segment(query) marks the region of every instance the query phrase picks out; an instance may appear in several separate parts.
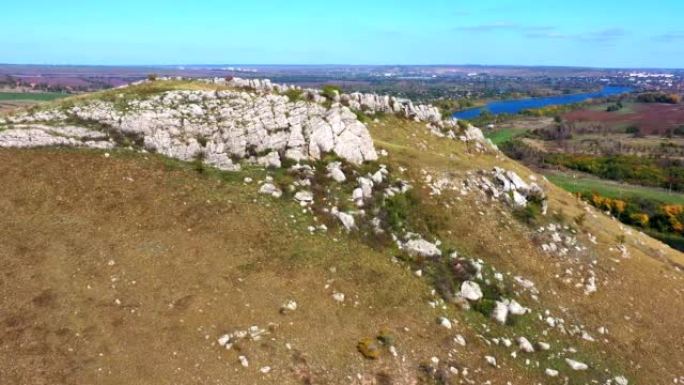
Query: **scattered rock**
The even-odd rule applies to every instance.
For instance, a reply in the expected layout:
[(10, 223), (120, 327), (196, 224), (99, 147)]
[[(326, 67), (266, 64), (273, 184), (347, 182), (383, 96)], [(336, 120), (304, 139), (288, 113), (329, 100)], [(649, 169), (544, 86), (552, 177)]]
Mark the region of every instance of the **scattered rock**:
[(259, 188), (259, 193), (273, 196), (275, 198), (280, 198), (282, 195), (282, 191), (272, 183), (265, 183)]
[(295, 192), (294, 198), (296, 201), (301, 202), (309, 203), (313, 201), (313, 193), (309, 191), (303, 190), (296, 193)]
[(327, 168), (328, 172), (328, 176), (334, 180), (339, 183), (345, 182), (346, 181), (346, 177), (344, 173), (341, 169), (341, 163), (339, 162), (332, 162), (328, 164)]
[(565, 359), (566, 363), (570, 366), (570, 368), (576, 371), (583, 371), (588, 369), (588, 365), (587, 364), (571, 359), (567, 358)]
[(439, 317), (437, 321), (438, 321), (438, 324), (445, 328), (450, 330), (452, 327), (451, 321), (445, 317)]
[(483, 298), (483, 294), (480, 287), (476, 282), (470, 281), (464, 281), (461, 286), (460, 295), (464, 298), (470, 301), (478, 301)]
[(520, 349), (522, 351), (526, 353), (532, 353), (535, 351), (533, 346), (528, 339), (522, 336), (517, 338), (517, 342)]
[(411, 239), (404, 243), (402, 247), (408, 254), (412, 256), (433, 257), (441, 256), (442, 252), (436, 245), (421, 238), (417, 239)]
[(335, 301), (340, 303), (344, 302), (345, 298), (345, 294), (338, 292), (334, 292), (332, 296)]
[(505, 303), (500, 301), (496, 301), (496, 303), (491, 315), (491, 317), (499, 323), (501, 324), (505, 324), (506, 323), (509, 310), (508, 305)]
[(343, 212), (338, 211), (337, 208), (333, 208), (332, 213), (332, 214), (338, 218), (344, 227), (347, 231), (350, 231), (356, 228), (355, 221), (354, 217), (350, 214)]
[(280, 311), (283, 314), (287, 314), (287, 313), (295, 311), (297, 308), (297, 303), (293, 300), (288, 300), (286, 303), (281, 306)]

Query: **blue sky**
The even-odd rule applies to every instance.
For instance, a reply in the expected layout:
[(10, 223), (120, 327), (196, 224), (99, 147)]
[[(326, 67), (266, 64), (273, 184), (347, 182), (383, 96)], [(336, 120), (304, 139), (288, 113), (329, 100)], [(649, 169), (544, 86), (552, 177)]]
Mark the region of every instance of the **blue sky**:
[(593, 0), (467, 0), (393, 0), (317, 0), (185, 1), (163, 0), (25, 0), (3, 2), (0, 29), (0, 63), (65, 64), (477, 64), (556, 65), (608, 67), (657, 67), (684, 68), (684, 0), (623, 1)]

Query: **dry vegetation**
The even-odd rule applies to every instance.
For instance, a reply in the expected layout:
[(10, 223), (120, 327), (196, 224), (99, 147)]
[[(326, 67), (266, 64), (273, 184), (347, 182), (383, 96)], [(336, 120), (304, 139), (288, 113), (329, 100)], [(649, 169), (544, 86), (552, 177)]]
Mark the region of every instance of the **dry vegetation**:
[[(245, 176), (263, 180), (265, 171), (249, 168), (234, 174), (202, 170), (155, 156), (121, 151), (106, 157), (100, 152), (57, 149), (0, 150), (0, 278), (0, 378), (7, 383), (29, 384), (220, 383), (323, 384), (355, 383), (402, 384), (431, 381), (418, 370), (434, 356), (459, 367), (481, 368), (470, 373), (476, 383), (563, 383), (543, 377), (543, 368), (531, 368), (510, 357), (505, 347), (488, 345), (477, 335), (537, 335), (541, 327), (532, 316), (512, 326), (497, 326), (475, 311), (433, 309), (427, 305), (434, 282), (416, 277), (404, 264), (391, 262), (394, 251), (333, 227), (328, 233), (310, 234), (306, 226), (317, 223), (294, 203), (257, 195), (257, 185), (242, 183)], [(602, 279), (598, 292), (590, 296), (559, 279), (570, 262), (543, 254), (535, 240), (534, 229), (520, 222), (501, 204), (478, 205), (474, 197), (449, 192), (433, 197), (421, 183), (423, 172), (462, 179), (467, 171), (503, 166), (527, 178), (530, 171), (500, 155), (477, 153), (465, 143), (436, 138), (421, 125), (389, 116), (369, 125), (377, 146), (390, 152), (385, 161), (391, 169), (408, 168), (403, 177), (415, 181), (420, 211), (442, 242), (503, 271), (531, 279), (540, 291), (538, 303), (525, 296), (526, 305), (537, 311), (548, 309), (593, 331), (605, 326), (610, 332), (597, 343), (555, 333), (546, 337), (556, 349), (575, 347), (592, 367), (588, 373), (562, 372), (575, 384), (584, 383), (608, 370), (640, 384), (669, 384), (684, 373), (684, 323), (684, 282), (682, 254), (624, 227), (547, 182), (551, 214), (542, 220), (569, 223), (584, 214), (587, 219), (575, 224), (585, 244), (592, 233), (598, 243), (591, 247)], [(378, 360), (367, 360), (357, 351), (358, 343), (383, 333), (390, 333), (404, 362), (384, 352)], [(230, 352), (215, 343), (220, 334), (254, 325), (270, 330), (262, 341), (246, 341)], [(436, 325), (435, 318), (444, 315), (459, 321), (450, 332)], [(298, 310), (281, 315), (278, 308), (289, 299), (297, 300)], [(496, 355), (500, 368), (485, 366), (483, 355)], [(468, 342), (466, 347), (455, 346), (451, 338), (460, 332)], [(630, 257), (622, 258), (616, 246), (625, 241)], [(248, 355), (251, 366), (242, 369), (237, 357)], [(331, 298), (333, 292), (346, 293), (342, 305)], [(272, 368), (268, 374), (259, 372), (264, 365)], [(532, 358), (546, 359), (539, 351)]]

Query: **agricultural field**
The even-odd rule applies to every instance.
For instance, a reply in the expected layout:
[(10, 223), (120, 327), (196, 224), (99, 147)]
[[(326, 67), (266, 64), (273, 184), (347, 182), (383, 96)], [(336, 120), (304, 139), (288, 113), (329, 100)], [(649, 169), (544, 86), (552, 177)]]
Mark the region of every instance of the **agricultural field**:
[(52, 92), (18, 92), (0, 91), (0, 113), (6, 112), (18, 108), (25, 108), (40, 103), (56, 100), (69, 96), (69, 94)]
[(70, 95), (65, 93), (47, 92), (8, 92), (0, 91), (0, 101), (50, 101), (62, 98), (69, 96)]
[(608, 104), (602, 104), (570, 112), (563, 115), (563, 119), (579, 128), (593, 128), (610, 132), (622, 132), (631, 127), (637, 127), (642, 135), (663, 135), (684, 125), (684, 104), (644, 103), (626, 103), (621, 110), (607, 112)]
[(684, 194), (675, 192), (671, 192), (665, 189), (627, 184), (601, 179), (587, 174), (570, 172), (552, 171), (546, 171), (544, 174), (548, 180), (567, 191), (574, 193), (597, 193), (602, 196), (614, 199), (623, 199), (639, 197), (671, 204), (679, 204), (684, 205)]

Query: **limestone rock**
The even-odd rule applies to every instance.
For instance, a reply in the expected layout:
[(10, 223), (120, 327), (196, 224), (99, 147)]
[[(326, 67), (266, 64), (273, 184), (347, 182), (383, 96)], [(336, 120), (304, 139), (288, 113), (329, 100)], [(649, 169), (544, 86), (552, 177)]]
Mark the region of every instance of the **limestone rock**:
[(402, 247), (406, 250), (409, 255), (413, 256), (432, 257), (436, 257), (441, 256), (442, 252), (436, 245), (421, 238), (417, 239), (412, 239), (404, 243)]
[(509, 309), (508, 305), (505, 303), (497, 300), (491, 316), (491, 317), (499, 323), (501, 324), (505, 324), (507, 320)]
[(570, 366), (570, 368), (576, 371), (583, 371), (588, 369), (588, 365), (587, 364), (571, 359), (567, 358), (565, 359), (566, 363)]
[(278, 198), (282, 196), (282, 191), (272, 183), (265, 183), (259, 188), (259, 193), (264, 194), (270, 195), (276, 198)]
[(517, 342), (520, 349), (522, 351), (526, 353), (533, 353), (535, 350), (533, 346), (530, 342), (526, 337), (521, 336), (517, 338), (516, 342)]
[(483, 296), (480, 286), (476, 282), (470, 281), (464, 281), (461, 286), (460, 295), (464, 298), (470, 301), (479, 301)]

